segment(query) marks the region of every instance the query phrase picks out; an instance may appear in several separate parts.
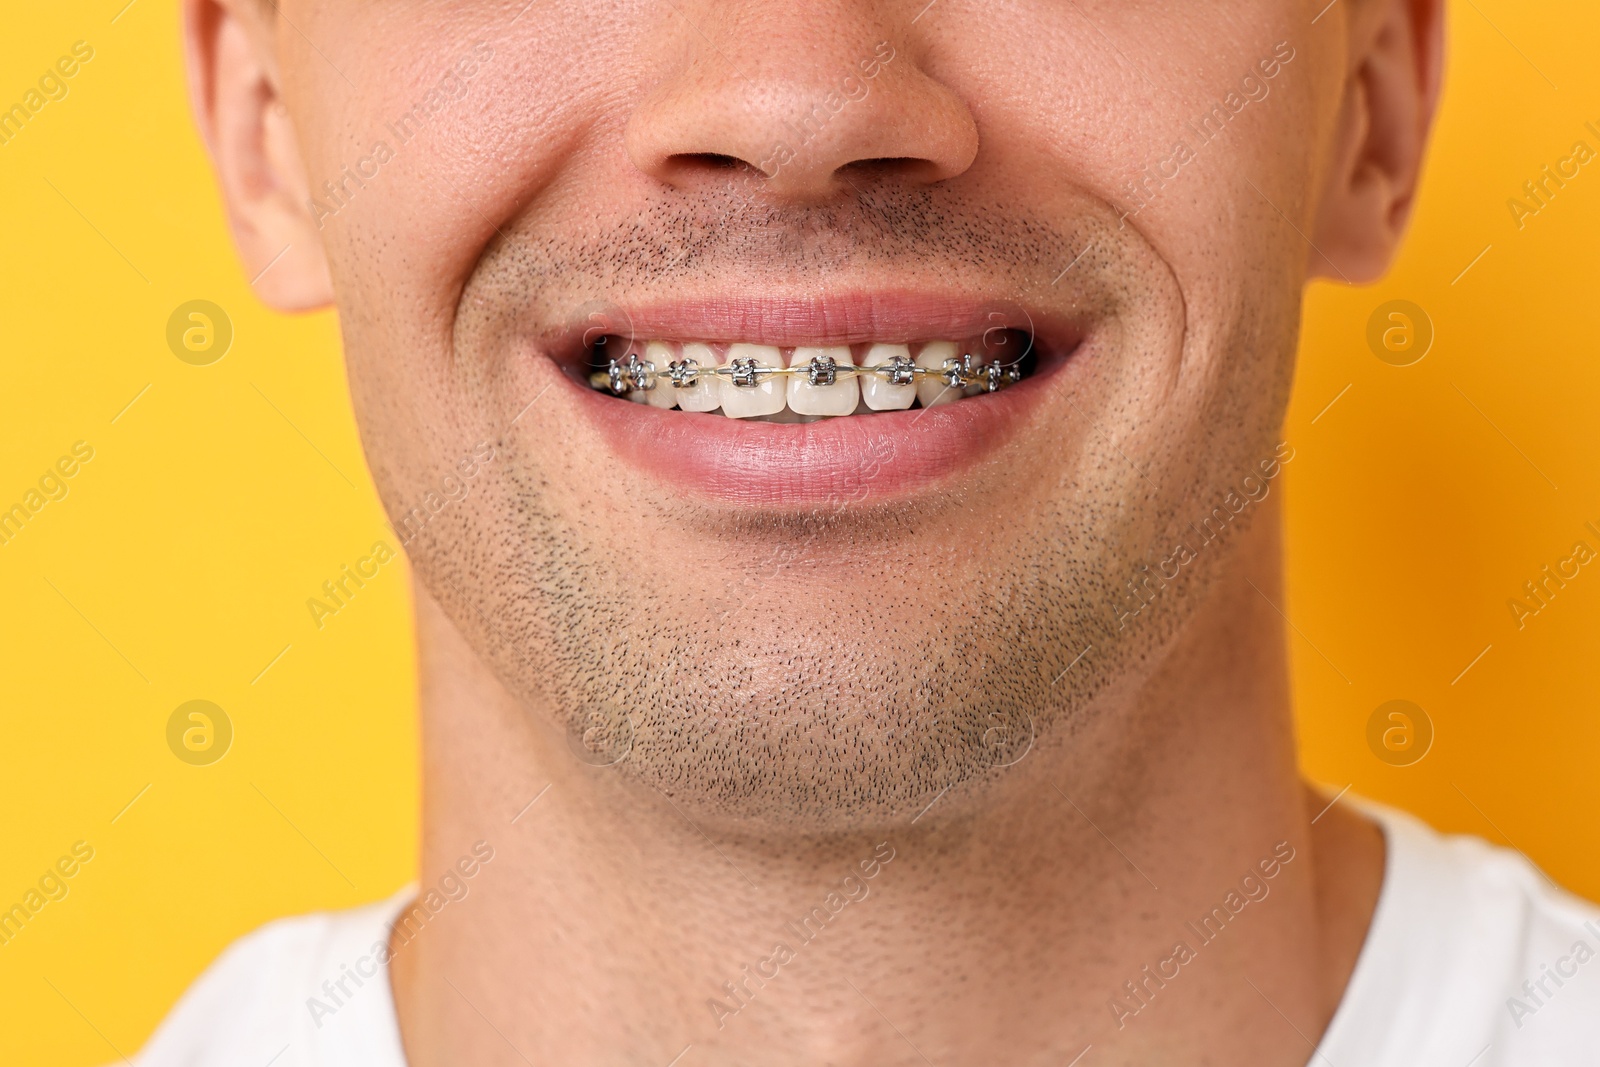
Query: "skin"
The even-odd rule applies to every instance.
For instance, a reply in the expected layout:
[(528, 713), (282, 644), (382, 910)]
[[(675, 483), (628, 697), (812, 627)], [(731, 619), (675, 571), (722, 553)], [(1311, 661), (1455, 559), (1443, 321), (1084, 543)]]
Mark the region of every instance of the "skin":
[[(354, 405), (377, 489), (397, 524), (483, 440), (495, 454), (407, 546), (416, 577), (425, 763), (423, 883), (483, 838), (497, 850), (465, 900), (444, 909), (390, 966), (402, 1033), (411, 1063), (667, 1063), (689, 1045), (683, 1064), (1061, 1063), (1093, 1045), (1093, 1063), (1305, 1062), (1342, 996), (1381, 884), (1383, 842), (1374, 826), (1299, 780), (1289, 713), (1278, 502), (1301, 292), (1309, 277), (1370, 281), (1389, 262), (1408, 213), (1439, 81), (1441, 12), (1436, 0), (1344, 0), (1321, 14), (1296, 0), (977, 4), (759, 3), (284, 2), (186, 0), (185, 21), (194, 102), (248, 273), (263, 299), (284, 310), (339, 307)], [(821, 508), (741, 507), (695, 498), (620, 464), (580, 408), (554, 339), (595, 308), (887, 290), (952, 292), (1082, 328), (1084, 341), (996, 455), (931, 491), (866, 502), (842, 490)], [(1111, 1005), (1275, 849), (1293, 849), (1257, 901), (1134, 1015)], [(758, 169), (787, 130), (883, 40), (895, 58), (782, 166)], [(452, 103), (402, 144), (389, 127), (481, 41), (491, 47)], [(1267, 88), (1208, 142), (1186, 126), (1249, 74)], [(1194, 155), (1142, 205), (1128, 180), (1170, 158), (1177, 139)], [(339, 202), (321, 192), (382, 141), (391, 157)], [(857, 895), (809, 942), (784, 928), (834, 893)], [(1184, 543), (1195, 550), (1144, 607), (1128, 590)], [(765, 984), (728, 994), (781, 940), (795, 952)], [(1231, 497), (1229, 532), (1203, 544), (1192, 525)], [(1257, 66), (1283, 42), (1294, 51), (1270, 79)]]

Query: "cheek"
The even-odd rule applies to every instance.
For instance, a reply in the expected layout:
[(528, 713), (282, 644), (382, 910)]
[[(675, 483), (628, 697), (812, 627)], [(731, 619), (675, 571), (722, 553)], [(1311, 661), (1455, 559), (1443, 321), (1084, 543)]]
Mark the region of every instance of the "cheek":
[[(555, 161), (566, 159), (591, 135), (596, 100), (606, 94), (605, 67), (627, 51), (606, 38), (620, 31), (612, 25), (599, 32), (569, 4), (547, 2), (535, 37), (508, 40), (498, 11), (446, 12), (424, 4), (400, 21), (387, 16), (379, 5), (345, 5), (316, 17), (330, 39), (364, 42), (330, 57), (361, 89), (353, 101), (351, 87), (316, 54), (297, 56), (293, 79), (285, 88), (313, 192), (385, 141), (394, 157), (322, 231), (340, 293), (384, 301), (386, 314), (404, 310), (418, 322), (435, 322), (452, 311), (461, 280), (495, 234), (560, 171)], [(465, 56), (475, 64), (471, 78), (455, 73)], [(483, 41), (494, 43), (492, 55), (478, 49)]]

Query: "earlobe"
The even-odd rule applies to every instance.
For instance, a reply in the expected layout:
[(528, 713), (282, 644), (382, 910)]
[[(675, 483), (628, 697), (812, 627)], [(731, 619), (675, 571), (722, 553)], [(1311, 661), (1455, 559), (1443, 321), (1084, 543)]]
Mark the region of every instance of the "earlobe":
[(198, 126), (213, 163), (234, 240), (247, 275), (261, 300), (283, 311), (315, 310), (332, 304), (333, 292), (326, 256), (311, 209), (293, 123), (279, 95), (272, 44), (271, 10), (256, 0), (184, 0), (183, 27), (191, 103)]
[(1370, 0), (1365, 7), (1356, 7), (1347, 31), (1350, 42), (1350, 65), (1333, 139), (1316, 226), (1316, 244), (1329, 264), (1314, 264), (1318, 275), (1357, 283), (1375, 281), (1387, 269), (1409, 218), (1437, 100), (1442, 52), (1442, 5), (1440, 0)]

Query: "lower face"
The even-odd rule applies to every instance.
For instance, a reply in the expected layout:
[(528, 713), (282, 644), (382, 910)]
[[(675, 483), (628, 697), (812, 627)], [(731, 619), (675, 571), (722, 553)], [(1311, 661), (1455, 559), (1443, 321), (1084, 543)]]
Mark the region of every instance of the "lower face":
[[(1288, 388), (1305, 259), (1302, 239), (1246, 177), (1292, 215), (1307, 211), (1320, 58), (1308, 44), (1220, 139), (1199, 147), (1184, 123), (1302, 28), (1283, 4), (1253, 0), (1231, 29), (1151, 3), (1028, 4), (999, 16), (953, 5), (898, 36), (896, 48), (967, 101), (981, 135), (977, 158), (963, 173), (934, 185), (867, 171), (825, 200), (779, 202), (748, 169), (674, 186), (635, 170), (621, 144), (637, 94), (674, 76), (682, 49), (653, 49), (662, 16), (629, 5), (609, 21), (607, 50), (572, 48), (597, 16), (553, 7), (525, 34), (507, 36), (500, 9), (382, 21), (355, 4), (305, 18), (331, 35), (384, 43), (389, 84), (422, 85), (493, 29), (496, 54), (451, 114), (405, 147), (325, 225), (359, 420), (377, 486), (425, 585), (510, 693), (587, 762), (606, 764), (724, 826), (847, 829), (910, 816), (949, 785), (982, 781), (1026, 752), (1017, 739), (1067, 734), (1109, 686), (1136, 683), (1175, 636), (1227, 550), (1200, 551), (1143, 611), (1130, 590), (1200, 535), (1196, 524), (1272, 457)], [(329, 110), (330, 72), (310, 53), (294, 58), (288, 92), (310, 174), (335, 173), (415, 88)], [(1127, 177), (1169, 156), (1186, 136), (1194, 159), (1134, 205)], [(1154, 52), (1168, 85), (1157, 91), (1117, 56)], [(1029, 93), (1004, 89), (1028, 70)]]

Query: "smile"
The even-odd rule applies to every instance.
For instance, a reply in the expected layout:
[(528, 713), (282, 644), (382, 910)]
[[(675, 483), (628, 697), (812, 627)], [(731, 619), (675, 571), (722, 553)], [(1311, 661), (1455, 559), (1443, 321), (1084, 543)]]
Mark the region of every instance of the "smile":
[[(617, 474), (644, 492), (665, 491), (671, 499), (721, 507), (815, 511), (918, 496), (926, 502), (979, 468), (993, 466), (997, 477), (1026, 478), (1033, 475), (1001, 460), (1018, 454), (1022, 441), (1046, 421), (1065, 369), (1095, 349), (1093, 320), (1008, 303), (923, 292), (869, 291), (810, 297), (713, 294), (662, 304), (614, 308), (573, 323), (538, 348), (562, 371), (567, 401), (582, 421), (574, 439), (584, 451), (602, 450), (618, 461)], [(543, 387), (529, 381), (528, 396)]]

